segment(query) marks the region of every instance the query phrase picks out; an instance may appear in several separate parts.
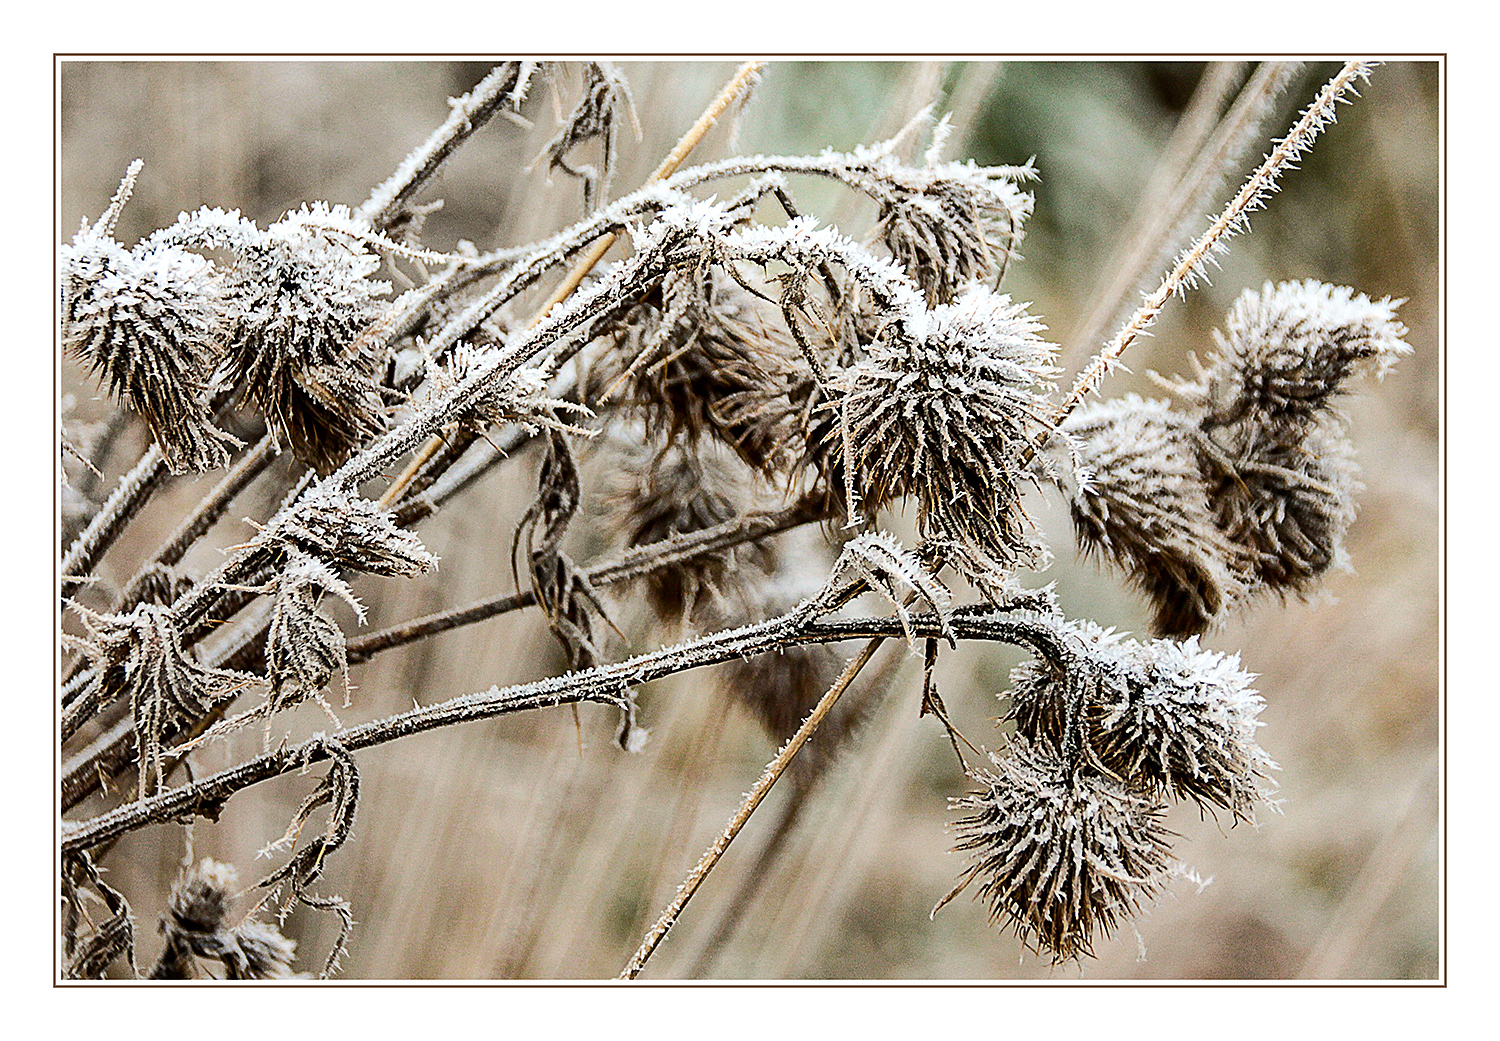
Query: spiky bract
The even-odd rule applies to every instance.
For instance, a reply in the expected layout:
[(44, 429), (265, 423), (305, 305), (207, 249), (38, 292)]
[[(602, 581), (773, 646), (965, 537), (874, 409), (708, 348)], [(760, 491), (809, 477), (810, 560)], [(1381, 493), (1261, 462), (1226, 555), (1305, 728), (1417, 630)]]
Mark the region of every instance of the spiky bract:
[(1163, 401), (1147, 401), (1134, 394), (1078, 409), (1063, 427), (1079, 444), (1079, 461), (1087, 476), (1071, 493), (1071, 514), (1080, 548), (1120, 566), (1149, 598), (1154, 610), (1153, 631), (1160, 636), (1189, 636), (1209, 629), (1241, 591), (1233, 563), (1238, 554), (1234, 544), (1216, 529), (1196, 446), (1197, 432), (1190, 419)]
[(955, 302), (889, 325), (841, 379), (843, 431), (858, 490), (869, 510), (879, 509), (908, 494), (917, 497), (921, 532), (950, 550), (953, 562), (970, 578), (994, 585), (1020, 564), (1036, 562), (1042, 553), (1032, 538), (1021, 504), (1021, 483), (1035, 443), (1046, 427), (1044, 396), (1054, 375), (1054, 348), (1037, 335), (1043, 326), (1021, 304), (973, 285)]
[(979, 769), (970, 775), (982, 788), (952, 802), (964, 815), (953, 825), (960, 838), (955, 849), (969, 853), (972, 862), (960, 879), (960, 888), (979, 881), (977, 896), (988, 902), (993, 919), (1008, 921), (1023, 941), (1059, 963), (1091, 954), (1095, 936), (1109, 934), (1119, 921), (1132, 915), (1163, 886), (1169, 861), (1167, 834), (1161, 823), (1161, 807), (1154, 801), (1134, 794), (1113, 780), (1069, 766), (1061, 756), (1046, 748), (1016, 739), (1003, 756), (991, 755), (994, 772)]
[(390, 514), (372, 502), (350, 493), (341, 492), (325, 481), (314, 485), (292, 505), (276, 517), (259, 538), (266, 542), (295, 550), (328, 564), (385, 576), (410, 576), (435, 568), (438, 559), (426, 550), (415, 533), (397, 526)]

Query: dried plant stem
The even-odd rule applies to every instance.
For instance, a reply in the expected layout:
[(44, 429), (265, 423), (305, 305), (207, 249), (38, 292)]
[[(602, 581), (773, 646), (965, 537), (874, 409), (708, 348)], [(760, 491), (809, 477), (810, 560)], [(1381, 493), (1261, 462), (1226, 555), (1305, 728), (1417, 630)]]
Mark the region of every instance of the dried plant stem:
[(931, 615), (909, 615), (905, 628), (900, 617), (808, 620), (796, 610), (785, 615), (609, 665), (504, 688), (494, 687), (349, 728), (249, 760), (198, 781), (118, 807), (86, 821), (64, 825), (63, 853), (89, 849), (114, 837), (151, 824), (178, 821), (189, 814), (216, 814), (232, 795), (255, 784), (328, 758), (328, 744), (355, 752), (440, 728), (529, 710), (590, 702), (627, 709), (630, 689), (661, 678), (796, 644), (903, 638), (907, 628), (915, 639), (942, 638), (1006, 642), (1044, 649), (1054, 659), (1068, 653), (1059, 632), (1040, 619), (1006, 618), (996, 611), (956, 614), (947, 623)]
[(508, 62), (496, 67), (467, 94), (453, 102), (449, 117), (426, 141), (407, 158), (390, 178), (374, 190), (359, 212), (375, 229), (386, 230), (397, 223), (412, 199), (438, 171), (442, 165), (465, 141), (486, 124), (507, 100), (519, 101), (523, 97), (535, 68), (534, 62)]
[(160, 449), (153, 443), (132, 470), (122, 476), (115, 490), (86, 528), (73, 542), (60, 565), (61, 582), (66, 591), (79, 585), (135, 514), (164, 481), (168, 472), (165, 458)]
[(770, 763), (723, 830), (679, 887), (675, 896), (646, 934), (640, 946), (621, 972), (619, 978), (635, 979), (697, 890), (798, 752), (879, 648), (884, 639), (876, 638), (869, 641), (857, 656), (852, 659), (794, 734)]
[[(764, 66), (764, 62), (749, 62), (740, 68), (646, 181), (647, 185), (663, 180), (675, 171), (727, 109), (754, 83)], [(530, 324), (534, 326), (544, 320), (557, 305), (568, 299), (618, 239), (617, 233), (609, 232), (599, 238), (535, 314)], [(435, 435), (417, 451), (408, 466), (386, 490), (378, 502), (384, 507), (398, 500), (415, 476), (442, 447), (442, 437)]]
[[(810, 496), (778, 512), (742, 516), (708, 529), (632, 549), (616, 561), (599, 565), (585, 574), (592, 587), (627, 581), (725, 548), (766, 538), (800, 525), (826, 519), (825, 513)], [(362, 664), (380, 652), (536, 604), (535, 591), (525, 590), (414, 619), (347, 642), (347, 664)], [(103, 786), (102, 779), (116, 776), (133, 762), (134, 732), (128, 719), (64, 764), (63, 807), (66, 811)], [(227, 659), (217, 659), (208, 664), (244, 670), (254, 665), (238, 655), (238, 650), (253, 645), (258, 634), (250, 634)], [(85, 688), (77, 681), (63, 693), (74, 698)], [(213, 710), (221, 713), (226, 704)]]
[(1276, 179), (1306, 150), (1335, 115), (1335, 106), (1369, 71), (1368, 63), (1352, 61), (1330, 80), (1294, 126), (1250, 176), (1206, 231), (1182, 254), (1174, 267), (1077, 379), (1071, 391), (1052, 417), (1051, 425), (1054, 429), (1103, 381), (1125, 350), (1154, 322), (1170, 297), (1191, 287), (1228, 238), (1248, 228), (1248, 217), (1276, 187)]

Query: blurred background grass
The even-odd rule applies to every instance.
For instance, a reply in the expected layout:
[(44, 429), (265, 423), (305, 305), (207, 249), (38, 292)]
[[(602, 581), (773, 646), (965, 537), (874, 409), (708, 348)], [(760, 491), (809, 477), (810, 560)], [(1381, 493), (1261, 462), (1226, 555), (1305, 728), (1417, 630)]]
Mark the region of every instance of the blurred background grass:
[[(927, 920), (961, 867), (948, 848), (946, 799), (966, 788), (941, 729), (916, 715), (920, 669), (892, 647), (893, 689), (823, 787), (734, 931), (722, 924), (786, 792), (774, 792), (653, 959), (647, 977), (882, 979), (1085, 978), (1435, 978), (1439, 969), (1438, 66), (1385, 64), (1239, 240), (1210, 284), (1171, 306), (1104, 393), (1154, 392), (1145, 372), (1182, 373), (1240, 290), (1274, 279), (1313, 277), (1407, 300), (1401, 311), (1415, 352), (1385, 384), (1363, 386), (1346, 404), (1366, 486), (1348, 546), (1354, 570), (1332, 575), (1315, 602), (1259, 606), (1206, 642), (1241, 654), (1268, 700), (1261, 742), (1281, 764), (1283, 811), (1251, 829), (1175, 811), (1176, 853), (1208, 886), (1184, 880), (1080, 968), (1053, 969), (1022, 949), (965, 896)], [(688, 676), (641, 693), (652, 742), (635, 757), (613, 748), (613, 715), (584, 708), (578, 731), (566, 709), (453, 728), (365, 753), (359, 821), (319, 887), (350, 898), (358, 924), (345, 978), (612, 977), (774, 750), (758, 729), (715, 695), (710, 677)], [(884, 138), (935, 97), (960, 125), (948, 154), (993, 164), (1037, 160), (1036, 211), (1005, 288), (1044, 318), (1074, 372), (1094, 348), (1074, 341), (1149, 174), (1204, 68), (1203, 63), (853, 62), (775, 63), (734, 127), (715, 129), (692, 161), (738, 151), (809, 152)], [(446, 98), (466, 92), (488, 67), (464, 62), (64, 62), (61, 76), (61, 219), (64, 236), (103, 208), (132, 157), (146, 165), (118, 233), (127, 243), (200, 205), (236, 207), (263, 224), (307, 200), (356, 203), (447, 115)], [(424, 236), (437, 249), (467, 238), (484, 248), (532, 241), (574, 219), (578, 186), (527, 168), (554, 130), (554, 103), (541, 91), (526, 106), (535, 130), (497, 121), (462, 150), (427, 196), (446, 200)], [(372, 627), (509, 589), (509, 533), (534, 492), (536, 460), (527, 453), (421, 529), (443, 568), (418, 582), (363, 582)], [(355, 668), (350, 722), (557, 670), (563, 660), (539, 619), (512, 614)], [(640, 183), (734, 68), (731, 62), (627, 63), (644, 139), (623, 137), (615, 193)], [(310, 781), (291, 777), (236, 797), (222, 823), (195, 825), (191, 853), (237, 863), (247, 884), (263, 871), (255, 852), (282, 832)], [(1147, 613), (1116, 577), (1073, 559), (1065, 509), (1038, 495), (1032, 505), (1059, 558), (1048, 573), (1068, 613), (1140, 633)], [(136, 911), (145, 962), (156, 955), (151, 927), (186, 850), (178, 829), (152, 829), (123, 841), (106, 863)], [(991, 745), (1014, 651), (970, 646), (942, 660), (944, 700), (965, 734)], [(184, 478), (163, 492), (105, 563), (105, 575), (122, 582), (209, 484)], [(823, 184), (794, 184), (804, 208), (857, 233), (873, 216)], [(335, 935), (335, 922), (299, 910), (286, 923), (313, 968)], [(94, 384), (65, 359), (61, 384), (84, 421), (108, 411)], [(251, 490), (216, 534), (218, 547), (240, 542), (271, 503)], [(636, 650), (660, 643), (626, 591), (615, 591), (614, 612)], [(1277, 135), (1336, 66), (1311, 64), (1286, 95)], [(203, 772), (259, 747), (256, 736), (200, 753)], [(115, 450), (114, 473), (133, 460), (139, 439)], [(297, 722), (302, 733), (329, 725), (315, 708)], [(207, 569), (218, 557), (206, 544), (187, 563)]]

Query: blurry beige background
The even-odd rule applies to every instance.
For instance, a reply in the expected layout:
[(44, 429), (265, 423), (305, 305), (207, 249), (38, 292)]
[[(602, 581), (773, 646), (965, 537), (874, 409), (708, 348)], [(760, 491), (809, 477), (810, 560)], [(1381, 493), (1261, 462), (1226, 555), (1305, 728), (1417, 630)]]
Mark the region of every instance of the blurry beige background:
[[(1053, 969), (988, 922), (984, 907), (964, 896), (928, 921), (962, 866), (949, 849), (947, 800), (967, 787), (940, 727), (917, 717), (919, 663), (892, 646), (894, 685), (859, 740), (828, 779), (735, 930), (724, 917), (786, 793), (773, 793), (652, 960), (646, 978), (980, 979), (991, 978), (1434, 978), (1439, 971), (1438, 666), (1438, 70), (1434, 63), (1384, 65), (1239, 240), (1209, 285), (1173, 305), (1104, 391), (1154, 393), (1145, 372), (1181, 373), (1240, 290), (1273, 279), (1312, 277), (1398, 298), (1414, 352), (1383, 385), (1362, 384), (1346, 404), (1367, 487), (1348, 544), (1354, 571), (1332, 575), (1317, 602), (1262, 606), (1210, 638), (1212, 648), (1240, 651), (1268, 701), (1261, 741), (1282, 766), (1283, 815), (1265, 814), (1256, 830), (1174, 810), (1177, 854), (1208, 886), (1184, 880), (1082, 966)], [(447, 729), (365, 753), (359, 821), (317, 888), (350, 898), (358, 924), (343, 978), (596, 978), (613, 976), (774, 750), (758, 729), (717, 697), (710, 677), (692, 675), (641, 692), (649, 746), (633, 757), (612, 746), (613, 715), (585, 707), (578, 732), (567, 709)], [(960, 123), (948, 153), (993, 164), (1037, 160), (1036, 212), (1005, 289), (1043, 316), (1073, 373), (1090, 349), (1072, 341), (1156, 159), (1203, 69), (1201, 63), (775, 63), (733, 128), (715, 128), (693, 161), (738, 151), (803, 152), (878, 140), (934, 98)], [(127, 243), (202, 204), (239, 209), (263, 224), (307, 200), (358, 204), (487, 69), (470, 63), (64, 63), (61, 76), (62, 234), (101, 212), (132, 157), (146, 165), (117, 233)], [(446, 200), (424, 237), (436, 249), (466, 237), (484, 248), (529, 242), (574, 219), (578, 186), (526, 168), (555, 130), (554, 102), (540, 91), (525, 108), (534, 130), (498, 120), (466, 145), (427, 196)], [(420, 530), (442, 569), (416, 582), (366, 581), (359, 588), (375, 626), (508, 590), (510, 529), (533, 495), (536, 459), (526, 454)], [(537, 617), (510, 615), (356, 667), (350, 723), (558, 669), (562, 658)], [(637, 186), (735, 68), (731, 63), (626, 64), (644, 139), (622, 138), (615, 193)], [(290, 777), (235, 798), (220, 825), (195, 825), (192, 853), (237, 863), (246, 884), (269, 869), (254, 854), (280, 833), (312, 781)], [(1059, 557), (1049, 572), (1067, 612), (1139, 633), (1147, 614), (1118, 578), (1074, 559), (1065, 508), (1038, 495), (1033, 506)], [(155, 921), (185, 850), (180, 830), (157, 828), (123, 841), (106, 863), (137, 913), (141, 961), (156, 957)], [(940, 688), (961, 729), (990, 746), (1015, 651), (973, 646), (942, 659)], [(123, 581), (209, 483), (183, 479), (160, 495), (103, 569)], [(804, 208), (857, 232), (872, 215), (823, 185), (793, 184)], [(304, 946), (300, 969), (319, 965), (337, 924), (301, 910), (285, 926)], [(216, 547), (239, 542), (270, 503), (251, 490), (213, 537)], [(636, 650), (669, 638), (648, 628), (628, 591), (614, 591), (615, 615)], [(1307, 67), (1270, 131), (1278, 136), (1336, 67)], [(62, 388), (85, 420), (107, 410), (92, 382), (64, 360)], [(200, 771), (259, 748), (259, 735), (200, 754)], [(315, 708), (298, 721), (304, 732), (330, 725)], [(188, 566), (212, 567), (215, 546), (201, 546)], [(117, 449), (111, 481), (140, 446)]]

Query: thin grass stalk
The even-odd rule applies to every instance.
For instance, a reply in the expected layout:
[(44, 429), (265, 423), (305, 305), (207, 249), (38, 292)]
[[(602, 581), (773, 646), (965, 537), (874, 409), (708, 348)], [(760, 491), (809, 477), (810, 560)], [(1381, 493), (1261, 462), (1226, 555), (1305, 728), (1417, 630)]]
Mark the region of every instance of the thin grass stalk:
[(768, 765), (728, 823), (678, 889), (676, 894), (644, 937), (641, 944), (619, 975), (620, 979), (635, 979), (698, 889), (796, 755), (879, 648), (883, 640), (878, 638), (869, 641), (822, 697), (798, 730)]

